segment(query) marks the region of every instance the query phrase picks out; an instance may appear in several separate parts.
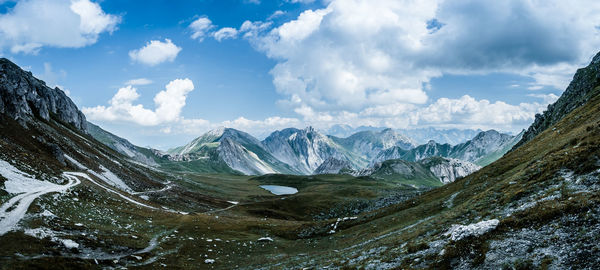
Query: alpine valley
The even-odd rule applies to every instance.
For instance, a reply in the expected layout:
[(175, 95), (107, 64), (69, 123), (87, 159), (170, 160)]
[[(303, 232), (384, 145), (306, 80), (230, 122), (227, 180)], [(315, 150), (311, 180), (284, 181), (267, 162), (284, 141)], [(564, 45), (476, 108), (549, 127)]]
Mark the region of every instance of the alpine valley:
[(230, 128), (213, 129), (185, 145), (164, 151), (138, 146), (90, 122), (74, 103), (60, 88), (53, 88), (5, 58), (0, 59), (0, 269), (89, 268), (201, 269), (404, 269), (421, 268), (444, 269), (596, 269), (600, 261), (600, 53), (587, 66), (578, 70), (564, 94), (527, 128), (515, 136), (492, 130), (449, 130), (429, 128), (406, 130), (384, 128), (336, 126), (327, 131), (291, 128), (275, 131), (261, 140), (245, 132)]

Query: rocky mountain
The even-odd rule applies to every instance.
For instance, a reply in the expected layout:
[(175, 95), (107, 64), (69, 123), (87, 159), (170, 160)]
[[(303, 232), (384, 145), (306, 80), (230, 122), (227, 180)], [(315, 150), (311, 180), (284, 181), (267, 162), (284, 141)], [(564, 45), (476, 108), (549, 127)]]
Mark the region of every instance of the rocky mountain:
[(333, 141), (344, 148), (349, 153), (353, 153), (361, 168), (365, 166), (382, 151), (394, 147), (398, 147), (401, 149), (406, 150), (416, 147), (415, 143), (409, 138), (390, 129), (385, 129), (381, 131), (362, 131), (345, 138), (341, 138), (330, 136)]
[(47, 86), (45, 82), (33, 77), (32, 73), (23, 70), (6, 58), (0, 58), (0, 113), (8, 116), (23, 125), (30, 121), (35, 121), (35, 118), (39, 118), (49, 122), (53, 116), (58, 121), (71, 125), (80, 131), (85, 132), (87, 124), (85, 116), (83, 114), (63, 91), (58, 88), (53, 89)]
[(405, 135), (413, 140), (420, 145), (425, 144), (431, 140), (433, 140), (441, 144), (446, 144), (455, 145), (466, 142), (474, 137), (483, 130), (477, 129), (478, 130), (470, 129), (439, 129), (431, 127), (426, 128), (404, 129), (398, 130), (398, 132)]
[(464, 177), (481, 169), (481, 166), (474, 164), (470, 162), (451, 158), (433, 157), (429, 157), (418, 162), (429, 169), (443, 184), (447, 184), (455, 181), (456, 179)]
[(326, 160), (332, 157), (341, 160), (352, 162), (350, 158), (343, 154), (341, 149), (333, 140), (310, 127), (303, 129), (289, 128), (274, 132), (262, 142), (266, 150), (277, 159), (293, 168), (303, 174), (311, 174)]
[(92, 123), (87, 122), (87, 130), (90, 135), (107, 146), (119, 153), (130, 158), (135, 161), (140, 162), (144, 164), (153, 166), (157, 166), (156, 157), (161, 155), (155, 154), (152, 149), (149, 149), (133, 145), (132, 143), (127, 140), (117, 136), (107, 131)]
[(533, 123), (524, 133), (521, 140), (513, 147), (516, 148), (526, 143), (545, 130), (559, 121), (575, 109), (589, 101), (594, 95), (594, 90), (600, 86), (600, 52), (595, 56), (587, 67), (577, 70), (572, 80), (567, 88), (558, 100), (554, 103), (548, 106), (547, 110), (541, 114), (537, 114)]
[[(447, 144), (454, 145), (467, 142), (483, 130), (477, 129), (478, 130), (470, 129), (441, 129), (430, 127), (425, 128), (401, 129), (395, 129), (396, 132), (410, 138), (413, 143), (417, 145), (426, 144), (429, 140), (433, 140), (442, 144)], [(322, 132), (325, 134), (341, 138), (345, 138), (359, 132), (367, 131), (379, 132), (387, 128), (383, 127), (361, 126), (355, 128), (349, 125), (339, 125), (334, 125)]]
[[(453, 182), (457, 179), (468, 175), (482, 168), (472, 163), (465, 161), (449, 158), (435, 156), (423, 159), (416, 162), (408, 161), (400, 159), (392, 159), (376, 163), (372, 166), (368, 168), (356, 171), (340, 170), (337, 172), (348, 173), (357, 176), (369, 176), (371, 177), (402, 182), (408, 181), (419, 186), (436, 186)], [(431, 181), (433, 176), (437, 181)]]
[(506, 145), (514, 144), (514, 140), (515, 136), (500, 133), (494, 129), (479, 133), (472, 139), (464, 143), (454, 146), (449, 157), (471, 162), (476, 162), (482, 158), (499, 149), (507, 147)]
[(522, 138), (526, 130), (522, 130), (521, 132), (508, 141), (503, 144), (499, 145), (495, 150), (490, 152), (489, 149), (484, 156), (478, 158), (474, 163), (480, 166), (485, 166), (499, 159), (513, 148)]
[(435, 156), (452, 158), (470, 162), (483, 166), (488, 164), (499, 158), (504, 154), (517, 142), (521, 135), (515, 136), (500, 133), (494, 130), (481, 132), (469, 141), (453, 146), (449, 144), (441, 144), (431, 140), (427, 144), (421, 145), (409, 150), (407, 150), (397, 147), (393, 147), (382, 151), (372, 160), (372, 164), (390, 159), (402, 159), (410, 161), (418, 161), (426, 158)]
[(262, 143), (247, 133), (237, 130), (229, 128), (219, 128), (206, 133), (184, 146), (171, 149), (166, 152), (170, 155), (170, 159), (176, 161), (190, 161), (206, 159), (217, 159), (222, 161), (232, 169), (240, 172), (244, 174), (265, 174), (278, 172), (279, 173), (299, 173), (297, 171), (273, 156), (265, 148)]
[(351, 163), (345, 160), (335, 159), (337, 158), (330, 157), (321, 164), (321, 165), (312, 173), (316, 175), (321, 174), (338, 174), (341, 172), (349, 172), (353, 170)]

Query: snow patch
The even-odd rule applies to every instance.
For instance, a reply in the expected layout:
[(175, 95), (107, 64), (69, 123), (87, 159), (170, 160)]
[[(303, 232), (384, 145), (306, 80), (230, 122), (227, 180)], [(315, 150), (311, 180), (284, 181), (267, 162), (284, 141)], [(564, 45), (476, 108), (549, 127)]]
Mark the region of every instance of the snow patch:
[(7, 202), (0, 206), (0, 235), (15, 229), (18, 223), (24, 216), (32, 202), (37, 198), (45, 194), (55, 192), (63, 192), (81, 182), (78, 178), (63, 174), (69, 181), (66, 185), (60, 185), (45, 181), (41, 181), (26, 173), (21, 171), (7, 162), (0, 159), (0, 175), (7, 179), (4, 185), (4, 190), (12, 194), (20, 194), (11, 198)]

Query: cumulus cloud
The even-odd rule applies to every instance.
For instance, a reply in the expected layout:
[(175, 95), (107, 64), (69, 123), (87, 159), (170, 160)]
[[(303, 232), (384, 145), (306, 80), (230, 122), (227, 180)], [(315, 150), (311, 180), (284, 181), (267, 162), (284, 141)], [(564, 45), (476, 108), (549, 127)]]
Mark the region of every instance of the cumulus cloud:
[(203, 41), (205, 37), (209, 34), (211, 30), (215, 27), (210, 19), (204, 16), (197, 19), (190, 24), (189, 27), (192, 31), (191, 39), (196, 39), (200, 41)]
[(109, 102), (109, 106), (86, 107), (82, 110), (90, 120), (109, 121), (131, 122), (145, 126), (155, 126), (166, 123), (176, 122), (181, 120), (181, 111), (186, 103), (187, 94), (193, 90), (194, 86), (192, 81), (188, 79), (176, 79), (167, 84), (165, 90), (159, 92), (154, 96), (155, 110), (145, 108), (140, 104), (133, 104), (140, 96), (137, 91), (137, 89), (130, 85), (119, 89)]
[(119, 16), (108, 14), (104, 12), (99, 4), (86, 0), (59, 0), (55, 1), (33, 0), (24, 0), (16, 3), (15, 7), (0, 15), (0, 47), (8, 47), (14, 53), (37, 53), (42, 47), (75, 48), (83, 47), (97, 42), (99, 35), (106, 32), (110, 33), (114, 31), (121, 19)]
[(455, 125), (470, 126), (479, 126), (510, 127), (514, 125), (525, 125), (531, 122), (535, 114), (543, 111), (547, 104), (533, 103), (521, 103), (517, 105), (512, 105), (501, 101), (491, 102), (485, 99), (477, 100), (467, 94), (458, 99), (441, 98), (432, 104), (413, 113), (411, 117), (413, 122), (429, 125), (442, 125), (450, 123)]
[(164, 42), (157, 40), (153, 40), (149, 42), (143, 47), (139, 49), (130, 51), (129, 54), (131, 60), (150, 66), (155, 66), (161, 63), (169, 61), (169, 62), (173, 62), (178, 54), (181, 50), (181, 48), (177, 46), (169, 39), (165, 39)]
[(153, 83), (153, 81), (149, 79), (145, 78), (139, 78), (137, 79), (133, 79), (126, 82), (125, 85), (132, 85), (130, 86), (139, 85), (148, 85)]
[(504, 126), (523, 125), (546, 106), (552, 98), (547, 98), (541, 103), (525, 103), (513, 105), (498, 101), (477, 100), (469, 96), (458, 99), (428, 100), (427, 87), (432, 79), (447, 74), (471, 74), (510, 73), (533, 78), (532, 90), (552, 87), (563, 90), (577, 67), (585, 64), (600, 46), (600, 16), (600, 2), (584, 0), (578, 2), (527, 0), (513, 0), (497, 2), (427, 0), (423, 1), (397, 0), (370, 1), (366, 0), (326, 0), (326, 7), (302, 12), (297, 18), (274, 27), (270, 23), (246, 21), (238, 31), (258, 49), (277, 62), (271, 72), (276, 90), (284, 97), (279, 104), (294, 111), (306, 120), (311, 119), (319, 123), (352, 119), (356, 121), (396, 124), (431, 124), (484, 125), (485, 111), (497, 113), (491, 123)]
[(222, 28), (212, 34), (215, 39), (216, 40), (220, 42), (225, 39), (231, 39), (236, 37), (238, 33), (237, 29), (229, 27), (226, 27)]

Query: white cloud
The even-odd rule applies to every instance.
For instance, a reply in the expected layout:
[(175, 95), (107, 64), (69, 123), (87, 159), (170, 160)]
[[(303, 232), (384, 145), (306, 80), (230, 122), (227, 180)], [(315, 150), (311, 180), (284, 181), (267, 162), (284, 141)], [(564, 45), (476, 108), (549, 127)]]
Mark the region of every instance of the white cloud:
[(189, 27), (193, 32), (191, 36), (192, 39), (196, 39), (200, 41), (200, 42), (204, 40), (204, 37), (208, 35), (209, 33), (214, 27), (211, 20), (206, 17), (201, 17), (193, 21), (189, 26)]
[(140, 96), (132, 85), (119, 89), (118, 91), (109, 102), (109, 106), (86, 107), (82, 110), (90, 120), (109, 121), (132, 122), (144, 126), (156, 126), (161, 124), (177, 122), (183, 118), (180, 115), (182, 110), (186, 103), (187, 94), (193, 90), (194, 86), (192, 81), (188, 79), (176, 79), (166, 85), (166, 90), (161, 91), (154, 96), (155, 110), (145, 108), (140, 104), (133, 104)]
[(220, 42), (225, 39), (231, 39), (236, 38), (236, 37), (238, 33), (237, 29), (229, 27), (225, 27), (223, 28), (222, 28), (212, 34), (215, 39), (216, 40)]
[(169, 39), (165, 39), (164, 43), (158, 40), (153, 40), (149, 42), (143, 47), (139, 49), (130, 51), (129, 54), (131, 60), (150, 66), (154, 66), (167, 61), (173, 62), (178, 54), (181, 50), (181, 48), (177, 46)]
[(287, 13), (285, 12), (287, 11), (277, 10), (267, 18), (267, 20), (271, 20), (275, 18), (279, 17)]
[[(570, 2), (565, 1), (517, 0), (494, 2), (473, 0), (459, 1), (428, 0), (424, 1), (401, 0), (329, 0), (324, 8), (304, 11), (295, 19), (274, 27), (270, 23), (244, 21), (239, 34), (277, 63), (271, 71), (275, 88), (284, 98), (279, 104), (297, 113), (307, 121), (325, 123), (342, 119), (366, 123), (464, 125), (485, 125), (485, 110), (496, 113), (488, 123), (502, 126), (523, 125), (532, 120), (535, 113), (543, 110), (551, 98), (545, 99), (543, 103), (525, 103), (513, 105), (498, 101), (477, 100), (469, 96), (458, 99), (441, 99), (428, 103), (427, 89), (431, 79), (446, 74), (471, 75), (475, 74), (508, 73), (531, 77), (535, 82), (529, 85), (533, 90), (548, 87), (564, 89), (578, 66), (585, 65), (600, 46), (600, 16), (600, 2), (589, 0)], [(445, 117), (437, 111), (450, 113)], [(464, 112), (474, 113), (469, 118)]]
[(139, 78), (137, 79), (133, 79), (126, 82), (125, 81), (125, 85), (133, 85), (131, 86), (138, 85), (148, 85), (153, 83), (153, 81), (149, 79), (145, 78)]
[(553, 103), (558, 100), (559, 96), (558, 96), (551, 93), (549, 94), (528, 94), (527, 96), (538, 98), (542, 99), (544, 104), (549, 104)]
[(0, 15), (0, 47), (9, 47), (12, 53), (37, 53), (43, 46), (63, 48), (77, 48), (96, 43), (100, 34), (105, 32), (112, 33), (122, 18), (104, 12), (99, 4), (86, 0), (60, 0), (54, 1), (32, 0), (24, 0), (16, 3), (16, 5), (6, 13)]
[(477, 100), (467, 95), (457, 99), (440, 98), (432, 104), (415, 112), (412, 116), (412, 121), (423, 124), (443, 124), (452, 123), (456, 125), (477, 126), (482, 126), (509, 127), (519, 124), (523, 125), (531, 122), (535, 114), (543, 111), (547, 104), (531, 103), (522, 103), (518, 105), (513, 105), (498, 101), (493, 103), (485, 99)]
[(315, 2), (315, 0), (285, 0), (288, 2), (292, 3), (296, 3), (309, 4)]

